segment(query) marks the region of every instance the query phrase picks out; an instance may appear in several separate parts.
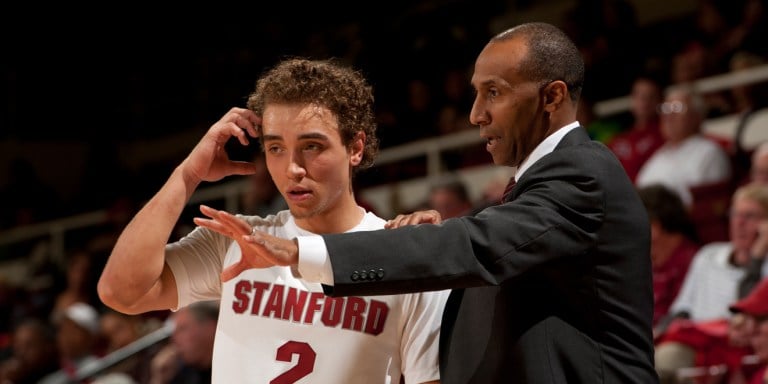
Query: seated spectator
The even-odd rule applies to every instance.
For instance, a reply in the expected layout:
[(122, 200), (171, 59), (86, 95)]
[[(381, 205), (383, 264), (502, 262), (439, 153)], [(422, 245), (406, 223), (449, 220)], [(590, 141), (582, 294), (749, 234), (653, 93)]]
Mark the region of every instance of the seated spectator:
[(701, 134), (701, 126), (705, 113), (703, 100), (690, 87), (678, 86), (669, 92), (660, 108), (661, 116), (661, 133), (665, 140), (663, 145), (653, 153), (639, 171), (636, 182), (639, 187), (658, 183), (663, 184), (678, 193), (686, 206), (690, 207), (694, 203), (690, 188), (703, 185), (727, 182), (731, 180), (732, 168), (726, 151), (714, 141)]
[[(218, 302), (207, 302), (203, 301), (180, 309), (172, 315), (171, 320), (175, 326), (170, 344), (166, 345), (153, 359), (153, 383), (176, 384), (199, 383), (210, 383), (212, 371), (213, 345), (218, 318)], [(175, 373), (169, 381), (163, 381), (160, 376), (170, 376), (171, 371)]]
[(65, 264), (66, 268), (65, 273), (65, 285), (61, 291), (56, 295), (51, 315), (52, 319), (57, 317), (62, 312), (72, 304), (80, 302), (95, 306), (100, 302), (96, 292), (96, 284), (101, 267), (96, 261), (93, 253), (83, 248), (77, 248), (70, 251), (67, 256)]
[(60, 354), (59, 371), (45, 377), (41, 383), (60, 383), (77, 378), (78, 370), (88, 365), (94, 364), (98, 361), (97, 346), (99, 339), (99, 313), (90, 305), (82, 302), (78, 302), (68, 306), (55, 318), (56, 330), (56, 340)]
[(155, 354), (151, 362), (149, 384), (167, 384), (172, 382), (180, 370), (181, 364), (177, 349), (171, 344), (167, 344)]
[(768, 247), (768, 229), (768, 212), (768, 187), (755, 184), (739, 187), (733, 196), (729, 224), (730, 241), (706, 244), (696, 253), (687, 273), (680, 291), (670, 308), (669, 314), (656, 325), (654, 333), (658, 338), (656, 349), (656, 366), (663, 383), (674, 383), (675, 372), (682, 367), (689, 367), (705, 362), (711, 363), (729, 356), (728, 351), (717, 350), (717, 357), (704, 350), (712, 335), (718, 341), (724, 337), (730, 315), (729, 305), (741, 297), (746, 296), (757, 281), (768, 274), (768, 263), (764, 262)]
[(0, 363), (0, 383), (37, 383), (43, 377), (59, 369), (58, 351), (55, 340), (54, 330), (45, 322), (35, 318), (26, 318), (13, 331), (11, 343), (11, 356)]
[(662, 100), (662, 89), (660, 83), (650, 77), (638, 77), (633, 84), (630, 96), (630, 111), (632, 118), (632, 123), (629, 129), (614, 136), (607, 144), (618, 158), (631, 180), (635, 180), (640, 169), (652, 154), (663, 144), (664, 140), (660, 130), (659, 106)]
[(428, 198), (427, 207), (438, 211), (443, 219), (467, 215), (473, 207), (466, 185), (460, 179), (454, 178), (449, 178), (435, 183), (430, 189)]
[[(134, 343), (150, 331), (149, 323), (142, 315), (127, 315), (107, 308), (100, 316), (100, 331), (105, 344), (104, 354), (109, 354)], [(108, 369), (108, 373), (118, 373), (125, 374), (137, 383), (145, 383), (149, 381), (150, 373), (150, 362), (153, 355), (157, 352), (157, 348), (148, 348), (130, 356)]]
[[(768, 107), (768, 81), (750, 83), (732, 86), (730, 92), (732, 103), (731, 113), (738, 114), (738, 121), (736, 129), (730, 142), (729, 152), (733, 162), (735, 178), (738, 182), (749, 178), (748, 171), (750, 167), (750, 149), (744, 147), (743, 138), (755, 113)], [(765, 59), (751, 52), (740, 50), (732, 56), (729, 63), (730, 71), (734, 73), (751, 69), (765, 64)]]
[(757, 367), (750, 367), (751, 373), (743, 367), (733, 373), (745, 376), (743, 382), (750, 384), (762, 384), (768, 381), (768, 279), (764, 279), (750, 294), (731, 305), (730, 310), (735, 314), (732, 318), (729, 339), (734, 345), (745, 345), (751, 348), (751, 352), (757, 357)]
[(751, 162), (749, 172), (749, 177), (750, 181), (768, 185), (768, 142), (764, 142), (757, 147), (753, 152), (751, 158)]
[(650, 185), (639, 189), (640, 196), (648, 212), (651, 226), (651, 254), (653, 273), (654, 303), (654, 312), (653, 323), (654, 327), (661, 318), (667, 314), (672, 303), (678, 294), (692, 259), (700, 247), (695, 228), (680, 198), (672, 191), (662, 185)]

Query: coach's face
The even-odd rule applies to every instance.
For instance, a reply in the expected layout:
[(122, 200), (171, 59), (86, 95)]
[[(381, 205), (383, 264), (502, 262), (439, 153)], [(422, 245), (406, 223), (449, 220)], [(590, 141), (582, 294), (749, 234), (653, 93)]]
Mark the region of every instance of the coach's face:
[(517, 37), (508, 40), (491, 42), (485, 47), (476, 60), (472, 82), (476, 95), (470, 116), (470, 123), (480, 126), (480, 134), (486, 141), (486, 148), (493, 158), (494, 163), (498, 165), (519, 166), (546, 136), (545, 116), (543, 107), (542, 86), (546, 86), (523, 76), (520, 72), (520, 67), (527, 52), (527, 46), (523, 38)]

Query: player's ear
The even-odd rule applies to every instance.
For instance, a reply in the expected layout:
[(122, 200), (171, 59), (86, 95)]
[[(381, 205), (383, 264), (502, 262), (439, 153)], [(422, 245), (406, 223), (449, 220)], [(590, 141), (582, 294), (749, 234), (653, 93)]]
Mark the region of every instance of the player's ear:
[(355, 166), (359, 165), (362, 161), (365, 145), (366, 136), (364, 131), (358, 131), (355, 136), (349, 147), (350, 157), (350, 165)]

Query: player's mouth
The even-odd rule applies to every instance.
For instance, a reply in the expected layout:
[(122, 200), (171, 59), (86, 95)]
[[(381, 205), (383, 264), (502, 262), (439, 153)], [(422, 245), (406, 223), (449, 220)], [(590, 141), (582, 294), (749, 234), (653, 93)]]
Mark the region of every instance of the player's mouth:
[(300, 187), (291, 187), (287, 192), (287, 197), (292, 200), (297, 201), (302, 201), (308, 199), (312, 194), (312, 190)]

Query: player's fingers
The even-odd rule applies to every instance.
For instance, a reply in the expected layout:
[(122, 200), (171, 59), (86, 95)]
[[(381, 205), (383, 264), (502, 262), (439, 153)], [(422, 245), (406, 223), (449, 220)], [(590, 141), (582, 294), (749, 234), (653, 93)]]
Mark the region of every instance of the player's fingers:
[(255, 138), (259, 137), (258, 127), (261, 123), (262, 119), (251, 110), (245, 109), (242, 114), (242, 116), (245, 120), (243, 127), (246, 131), (251, 137)]
[(229, 231), (225, 227), (215, 220), (203, 218), (196, 217), (192, 219), (196, 225), (210, 229), (223, 234), (228, 234)]
[(232, 136), (236, 137), (240, 144), (247, 146), (250, 142), (246, 134), (245, 128), (240, 125), (246, 125), (246, 120), (240, 117), (236, 117), (237, 121), (231, 121), (227, 123), (226, 131)]
[(200, 207), (201, 212), (215, 220), (219, 224), (227, 228), (235, 235), (240, 235), (249, 234), (252, 230), (250, 225), (246, 221), (235, 216), (225, 211), (212, 208), (202, 204)]
[(222, 282), (226, 282), (236, 277), (245, 270), (249, 268), (241, 262), (232, 265), (226, 268), (221, 272), (220, 277)]

